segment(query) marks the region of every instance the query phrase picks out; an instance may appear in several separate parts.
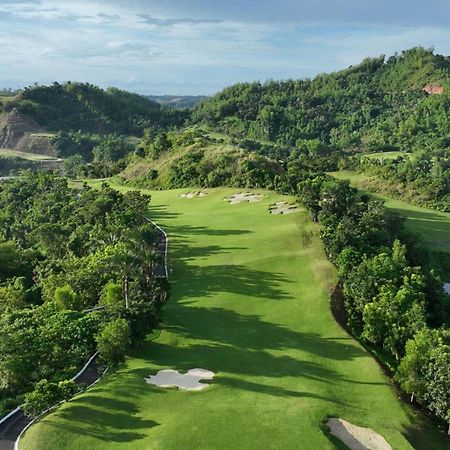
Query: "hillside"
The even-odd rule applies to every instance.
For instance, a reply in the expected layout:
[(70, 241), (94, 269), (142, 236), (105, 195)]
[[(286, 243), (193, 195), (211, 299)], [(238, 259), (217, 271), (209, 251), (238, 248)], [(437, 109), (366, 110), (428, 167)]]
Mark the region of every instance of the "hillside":
[(408, 150), (428, 149), (435, 151), (448, 148), (447, 132), (450, 127), (450, 59), (421, 48), (413, 48), (391, 57), (367, 58), (360, 64), (339, 72), (319, 75), (313, 79), (246, 83), (237, 84), (226, 89), (197, 106), (193, 114), (193, 121), (207, 124), (216, 129), (238, 136), (261, 140), (267, 140), (294, 146), (300, 141), (317, 139), (336, 149), (351, 149), (359, 151)]
[(114, 88), (102, 89), (88, 83), (74, 83), (68, 82), (63, 84), (55, 83), (50, 86), (37, 86), (26, 88), (10, 101), (5, 104), (3, 108), (5, 112), (16, 111), (30, 117), (43, 127), (51, 131), (62, 130), (81, 130), (87, 132), (130, 134), (140, 134), (145, 127), (152, 126), (167, 126), (175, 124), (181, 125), (183, 121), (183, 114), (163, 108), (157, 103), (136, 94)]
[[(145, 128), (151, 127), (161, 129), (182, 125), (189, 113), (169, 109), (141, 96), (114, 88), (102, 89), (87, 83), (68, 83), (62, 84), (55, 83), (50, 86), (34, 86), (23, 90), (13, 97), (3, 97), (4, 101), (0, 105), (0, 147), (15, 149), (27, 152), (40, 153), (52, 156), (58, 153), (58, 144), (55, 140), (57, 133), (80, 132), (86, 135), (96, 134), (100, 136), (111, 134), (141, 136)], [(83, 153), (75, 144), (71, 150), (63, 149), (64, 156), (76, 153)], [(92, 150), (93, 144), (88, 153)]]
[(222, 185), (245, 187), (262, 187), (273, 186), (275, 178), (285, 172), (283, 166), (272, 159), (246, 150), (238, 145), (203, 135), (195, 138), (185, 136), (191, 132), (187, 131), (183, 133), (167, 135), (168, 148), (164, 151), (155, 155), (153, 143), (147, 150), (145, 156), (134, 155), (126, 169), (119, 174), (120, 179), (126, 184), (142, 187), (147, 187), (159, 189), (167, 189), (187, 186), (210, 187), (217, 187)]

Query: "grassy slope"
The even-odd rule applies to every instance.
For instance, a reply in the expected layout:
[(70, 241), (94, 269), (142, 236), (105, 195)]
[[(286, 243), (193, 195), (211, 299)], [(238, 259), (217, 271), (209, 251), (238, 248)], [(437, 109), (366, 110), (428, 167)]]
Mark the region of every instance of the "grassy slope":
[(414, 159), (414, 155), (410, 153), (408, 153), (401, 151), (392, 151), (388, 152), (382, 152), (366, 154), (362, 154), (361, 157), (364, 158), (372, 159), (385, 160), (389, 160), (398, 158), (400, 156), (406, 157), (412, 159)]
[(23, 152), (16, 150), (1, 148), (0, 149), (0, 156), (11, 158), (17, 158), (29, 160), (34, 161), (49, 161), (49, 160), (53, 161), (57, 159), (53, 157), (45, 155)]
[(142, 158), (135, 157), (133, 161), (120, 173), (120, 177), (129, 180), (145, 175), (152, 169), (157, 170), (159, 176), (154, 180), (155, 186), (165, 186), (171, 168), (176, 160), (182, 157), (193, 150), (200, 150), (205, 152), (205, 158), (212, 161), (226, 153), (233, 155), (237, 160), (236, 152), (240, 152), (244, 156), (246, 152), (238, 147), (228, 144), (207, 144), (203, 146), (193, 145), (179, 148), (169, 152), (163, 153), (158, 159)]
[[(327, 289), (334, 283), (334, 270), (326, 260), (317, 237), (317, 230), (309, 221), (305, 212), (282, 216), (270, 216), (267, 211), (269, 204), (282, 198), (267, 191), (261, 203), (229, 205), (222, 198), (237, 190), (208, 190), (208, 197), (187, 200), (179, 198), (181, 190), (154, 192), (152, 201), (153, 217), (169, 232), (173, 295), (164, 310), (164, 329), (157, 338), (129, 357), (123, 366), (85, 394), (66, 404), (31, 428), (21, 443), (21, 449), (81, 449), (297, 449), (308, 450), (345, 448), (328, 434), (322, 424), (327, 415), (339, 416), (382, 433), (395, 449), (412, 449), (405, 436), (419, 449), (445, 449), (445, 444), (438, 432), (398, 400), (389, 382), (373, 359), (334, 322), (329, 310)], [(211, 387), (201, 392), (185, 392), (158, 388), (145, 384), (143, 378), (163, 368), (173, 368), (183, 371), (196, 367), (210, 369), (217, 373)], [(419, 425), (426, 428), (419, 433)]]
[(368, 176), (349, 171), (342, 171), (331, 174), (337, 178), (350, 180), (351, 184), (359, 189), (361, 193), (369, 194), (373, 197), (384, 201), (387, 207), (399, 213), (407, 218), (406, 225), (410, 230), (420, 234), (425, 243), (440, 250), (450, 252), (450, 213), (446, 213), (422, 207), (415, 206), (403, 201), (397, 200), (378, 194), (364, 190), (361, 184)]

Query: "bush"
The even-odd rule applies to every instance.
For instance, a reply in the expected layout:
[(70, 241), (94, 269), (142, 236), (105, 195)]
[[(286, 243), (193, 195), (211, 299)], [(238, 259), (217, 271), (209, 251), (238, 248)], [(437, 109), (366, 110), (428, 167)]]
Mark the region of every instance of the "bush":
[(56, 304), (60, 310), (71, 310), (80, 311), (82, 308), (82, 304), (80, 298), (76, 292), (68, 285), (63, 286), (63, 287), (55, 289), (54, 298)]
[(100, 358), (108, 365), (115, 366), (124, 359), (125, 354), (130, 345), (131, 340), (129, 323), (125, 319), (119, 318), (107, 324), (101, 332), (97, 335), (96, 340)]
[(60, 381), (59, 383), (49, 382), (46, 378), (37, 383), (34, 390), (25, 396), (25, 404), (23, 405), (23, 409), (28, 416), (33, 417), (37, 417), (45, 411), (56, 404), (61, 401), (66, 401), (73, 397), (79, 389), (76, 383), (71, 380)]

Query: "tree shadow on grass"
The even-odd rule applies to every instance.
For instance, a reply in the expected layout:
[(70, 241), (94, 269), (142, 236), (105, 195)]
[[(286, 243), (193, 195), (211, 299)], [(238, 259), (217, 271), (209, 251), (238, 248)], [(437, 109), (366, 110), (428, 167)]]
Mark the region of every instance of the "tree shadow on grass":
[(310, 392), (298, 391), (283, 388), (283, 387), (272, 385), (268, 385), (246, 381), (240, 378), (235, 378), (220, 376), (214, 379), (214, 383), (229, 387), (241, 389), (245, 391), (251, 391), (267, 395), (282, 397), (308, 398), (321, 400), (327, 402), (334, 403), (343, 406), (355, 408), (354, 406), (344, 402), (337, 401), (329, 397), (325, 397), (321, 395)]
[(442, 424), (428, 417), (424, 414), (414, 414), (413, 417), (411, 412), (411, 421), (416, 426), (411, 426), (407, 427), (403, 434), (406, 439), (415, 450), (446, 450), (450, 449), (450, 439), (447, 435)]
[(212, 265), (202, 266), (185, 264), (179, 260), (176, 269), (178, 273), (184, 274), (176, 279), (176, 288), (180, 290), (184, 298), (191, 297), (211, 297), (221, 292), (225, 292), (257, 298), (265, 298), (274, 300), (287, 299), (292, 298), (292, 295), (281, 289), (284, 284), (292, 282), (282, 275), (277, 273), (248, 268), (247, 266), (239, 265)]
[(244, 229), (222, 229), (212, 228), (205, 226), (193, 226), (184, 224), (180, 224), (172, 228), (169, 224), (166, 229), (174, 236), (202, 235), (205, 236), (231, 236), (244, 235), (252, 233), (252, 231)]
[[(149, 429), (159, 425), (157, 422), (140, 418), (135, 415), (138, 411), (132, 403), (113, 399), (100, 397), (95, 395), (89, 395), (73, 400), (69, 408), (60, 409), (51, 416), (45, 420), (46, 425), (75, 434), (82, 435), (87, 435), (100, 440), (111, 442), (130, 442), (147, 437)], [(139, 432), (139, 430), (144, 430), (144, 432)]]
[(179, 304), (175, 310), (171, 312), (170, 323), (165, 326), (168, 331), (186, 338), (210, 342), (214, 344), (232, 346), (238, 349), (263, 350), (271, 349), (278, 350), (298, 349), (323, 358), (339, 360), (351, 360), (368, 355), (351, 338), (343, 342), (338, 338), (332, 338), (323, 337), (316, 333), (295, 331), (283, 325), (262, 320), (260, 316), (254, 315), (244, 315), (232, 310), (216, 307), (206, 308)]
[(149, 213), (150, 219), (156, 222), (166, 219), (172, 219), (177, 217), (181, 215), (181, 213), (179, 213), (168, 211), (168, 206), (170, 205), (153, 205), (150, 201)]

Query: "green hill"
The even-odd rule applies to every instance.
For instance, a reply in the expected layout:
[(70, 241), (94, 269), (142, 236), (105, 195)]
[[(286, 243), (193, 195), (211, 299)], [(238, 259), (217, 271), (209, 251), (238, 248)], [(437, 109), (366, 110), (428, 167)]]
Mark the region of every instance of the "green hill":
[[(339, 72), (318, 75), (314, 79), (244, 83), (231, 86), (197, 106), (193, 114), (193, 120), (234, 135), (260, 140), (267, 140), (294, 146), (299, 140), (317, 139), (337, 149), (350, 149), (362, 151), (430, 149), (434, 151), (448, 148), (449, 143), (446, 137), (450, 124), (450, 59), (421, 48), (414, 48), (390, 57), (367, 58), (360, 64)], [(441, 95), (430, 95), (425, 90)]]
[(85, 132), (131, 134), (141, 134), (144, 128), (151, 126), (164, 127), (175, 125), (181, 125), (186, 117), (186, 113), (170, 110), (142, 96), (114, 88), (109, 88), (105, 90), (88, 83), (74, 83), (68, 82), (63, 84), (55, 83), (50, 86), (35, 86), (25, 89), (3, 106), (4, 112), (16, 111), (31, 118), (44, 128), (54, 131), (63, 130), (81, 130)]
[(156, 152), (155, 147), (160, 138), (156, 138), (145, 150), (145, 156), (134, 155), (127, 167), (119, 176), (123, 182), (136, 186), (160, 189), (168, 189), (188, 186), (207, 187), (232, 186), (243, 187), (274, 187), (275, 178), (285, 172), (284, 167), (276, 161), (268, 157), (247, 150), (222, 138), (218, 139), (207, 135), (198, 130), (185, 130), (185, 132), (164, 134), (166, 145), (164, 151)]

